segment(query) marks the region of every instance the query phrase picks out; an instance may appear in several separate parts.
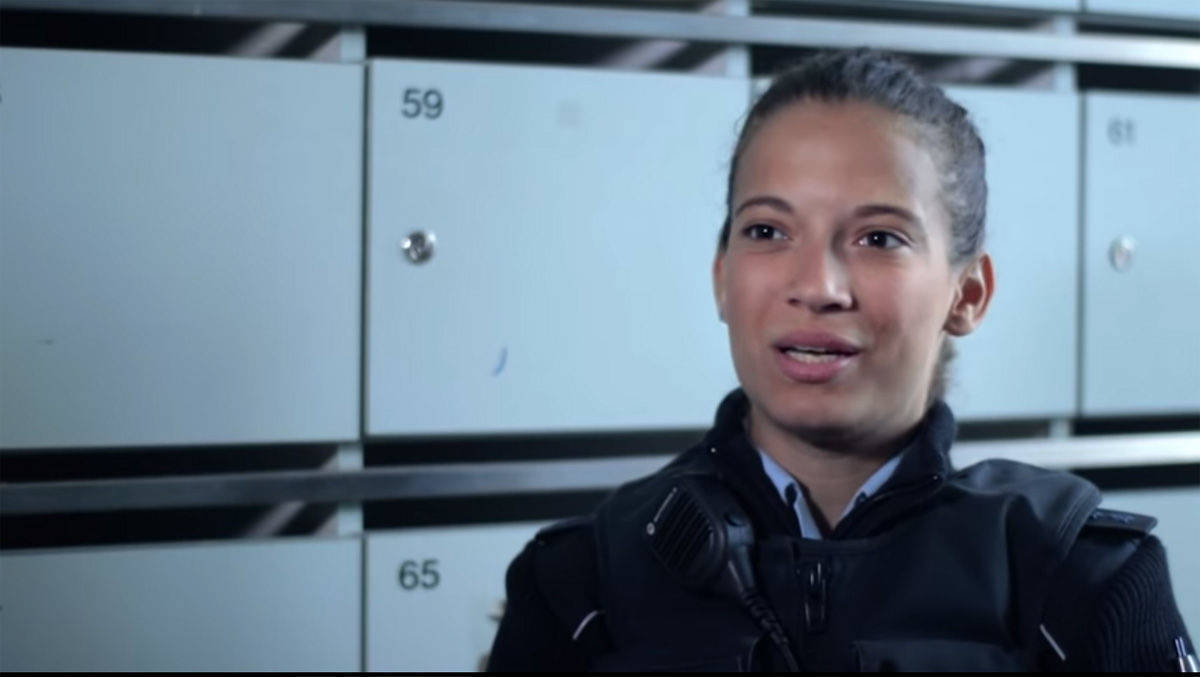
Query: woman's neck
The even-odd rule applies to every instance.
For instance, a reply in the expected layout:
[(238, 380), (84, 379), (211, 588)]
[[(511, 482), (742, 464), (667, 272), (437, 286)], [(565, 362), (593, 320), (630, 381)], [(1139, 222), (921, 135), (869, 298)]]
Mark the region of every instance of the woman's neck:
[(899, 450), (918, 421), (913, 423), (903, 430), (876, 440), (862, 439), (848, 444), (826, 445), (816, 444), (774, 423), (756, 406), (752, 404), (746, 419), (746, 432), (752, 444), (770, 456), (806, 489), (809, 497), (831, 529), (836, 526), (847, 506), (863, 483), (895, 453)]

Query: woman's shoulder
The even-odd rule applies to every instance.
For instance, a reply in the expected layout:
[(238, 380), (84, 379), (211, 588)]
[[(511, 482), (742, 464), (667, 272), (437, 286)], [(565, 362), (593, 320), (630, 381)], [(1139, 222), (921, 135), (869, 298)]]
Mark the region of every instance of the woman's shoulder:
[(1056, 639), (1054, 659), (1047, 664), (1053, 669), (1079, 671), (1165, 671), (1177, 669), (1171, 659), (1175, 656), (1176, 642), (1183, 641), (1186, 648), (1191, 646), (1186, 628), (1175, 601), (1164, 549), (1160, 541), (1150, 533), (1155, 521), (1152, 517), (1118, 511), (1098, 509), (1093, 514), (1053, 579), (1043, 618), (1043, 631)]
[(1053, 470), (1022, 462), (1006, 459), (988, 459), (954, 471), (947, 481), (947, 485), (960, 493), (983, 497), (1021, 497), (1046, 510), (1067, 511), (1085, 517), (1100, 503), (1100, 493), (1097, 487), (1088, 480), (1068, 472)]
[(1029, 463), (1003, 458), (994, 458), (979, 461), (968, 466), (955, 469), (949, 479), (952, 483), (982, 491), (989, 490), (1001, 491), (1006, 490), (1017, 490), (1031, 484), (1051, 484), (1060, 486), (1085, 485), (1091, 486), (1090, 482), (1068, 472), (1049, 469)]
[(1005, 459), (984, 460), (953, 472), (940, 493), (941, 503), (948, 504), (957, 519), (995, 525), (1022, 547), (1043, 548), (1053, 554), (1052, 561), (1061, 561), (1100, 503), (1100, 492), (1094, 484), (1078, 476)]

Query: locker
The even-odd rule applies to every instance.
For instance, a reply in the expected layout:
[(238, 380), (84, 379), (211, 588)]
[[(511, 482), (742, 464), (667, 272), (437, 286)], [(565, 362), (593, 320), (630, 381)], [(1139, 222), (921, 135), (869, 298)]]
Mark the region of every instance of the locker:
[(1099, 92), (1086, 94), (1084, 301), (1082, 413), (1093, 415), (1196, 412), (1200, 408), (1200, 317), (1194, 312), (1200, 295), (1200, 273), (1189, 244), (1200, 229), (1200, 98), (1183, 96), (1122, 94)]
[(505, 575), (508, 565), (543, 524), (523, 523), (490, 526), (424, 528), (368, 535), (366, 550), (366, 671), (474, 671), (483, 669), (497, 629), (505, 595)]
[(366, 431), (373, 435), (699, 427), (707, 425), (720, 398), (736, 384), (723, 325), (719, 323), (711, 290), (711, 265), (723, 213), (724, 173), (749, 86), (745, 80), (679, 75), (373, 59), (369, 67), (370, 91)]
[(1086, 11), (1149, 16), (1168, 18), (1178, 18), (1200, 20), (1200, 3), (1195, 0), (1083, 0)]
[(1168, 567), (1176, 603), (1192, 638), (1196, 637), (1200, 624), (1200, 581), (1195, 574), (1200, 568), (1200, 545), (1196, 538), (1196, 518), (1200, 513), (1200, 478), (1193, 487), (1142, 489), (1105, 492), (1102, 507), (1153, 515), (1159, 522), (1151, 533), (1161, 540), (1166, 550)]
[(86, 447), (339, 440), (357, 437), (361, 239), (361, 169), (363, 69), (352, 65), (36, 49), (5, 49), (0, 52), (0, 85), (3, 89), (0, 231), (0, 447)]
[(969, 110), (983, 138), (989, 191), (985, 247), (993, 259), (996, 275), (996, 292), (981, 326), (973, 333), (957, 340), (958, 356), (952, 364), (947, 399), (958, 417), (968, 419), (1070, 416), (1074, 411), (1076, 400), (1078, 245), (1078, 138), (1079, 98), (1073, 94), (1016, 91), (986, 88), (953, 87), (946, 93)]
[(91, 548), (4, 553), (0, 560), (0, 670), (13, 671), (354, 671), (360, 670), (361, 548), (358, 539), (304, 540), (281, 539), (261, 542)]

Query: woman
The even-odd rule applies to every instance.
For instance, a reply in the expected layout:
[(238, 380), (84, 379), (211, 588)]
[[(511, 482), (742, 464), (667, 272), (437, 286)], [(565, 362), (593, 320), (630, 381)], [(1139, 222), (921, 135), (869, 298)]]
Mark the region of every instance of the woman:
[(995, 286), (991, 261), (982, 248), (986, 196), (982, 143), (963, 109), (894, 57), (863, 50), (817, 54), (778, 77), (749, 113), (731, 159), (726, 217), (713, 267), (716, 306), (729, 331), (732, 356), (741, 387), (725, 398), (705, 439), (655, 475), (619, 488), (592, 515), (544, 529), (508, 569), (508, 609), (495, 641), (490, 667), (499, 670), (560, 669), (746, 669), (865, 670), (892, 669), (1169, 669), (1191, 648), (1171, 594), (1161, 546), (1148, 532), (1149, 518), (1096, 510), (1098, 491), (1082, 479), (1011, 462), (989, 461), (956, 472), (946, 457), (955, 434), (954, 418), (940, 398), (951, 338), (971, 332), (984, 317)]

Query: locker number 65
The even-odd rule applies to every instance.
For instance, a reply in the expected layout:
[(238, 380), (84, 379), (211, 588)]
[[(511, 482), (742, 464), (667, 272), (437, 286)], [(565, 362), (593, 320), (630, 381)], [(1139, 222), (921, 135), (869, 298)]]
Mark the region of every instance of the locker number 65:
[(441, 92), (436, 89), (424, 89), (411, 87), (404, 90), (401, 112), (403, 116), (410, 119), (422, 116), (429, 119), (437, 119), (443, 112), (443, 98)]
[(413, 590), (417, 588), (432, 589), (437, 587), (440, 582), (440, 575), (437, 569), (438, 559), (426, 559), (419, 562), (412, 560), (406, 560), (401, 563), (398, 575), (399, 585), (405, 590)]

